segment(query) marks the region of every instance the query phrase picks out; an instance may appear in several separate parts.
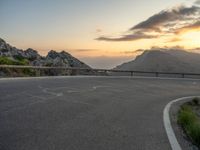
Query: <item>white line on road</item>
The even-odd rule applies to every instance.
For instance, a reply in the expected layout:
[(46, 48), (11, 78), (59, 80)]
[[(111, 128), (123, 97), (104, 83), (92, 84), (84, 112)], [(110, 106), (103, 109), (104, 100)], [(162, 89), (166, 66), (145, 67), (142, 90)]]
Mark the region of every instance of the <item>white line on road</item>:
[(58, 97), (63, 96), (63, 93), (57, 93), (49, 91), (50, 89), (49, 88), (45, 88), (41, 86), (38, 86), (38, 88), (42, 89), (42, 92), (45, 93)]
[(184, 97), (176, 99), (168, 103), (165, 107), (163, 112), (163, 116), (164, 126), (169, 140), (172, 150), (182, 150), (182, 149), (179, 143), (178, 142), (173, 129), (171, 124), (169, 110), (170, 112), (171, 105), (179, 101), (188, 100), (196, 97), (200, 97), (200, 96), (187, 96), (189, 97)]
[(122, 79), (124, 78), (135, 79), (133, 78), (138, 79), (152, 79), (169, 80), (182, 80), (195, 81), (199, 81), (200, 79), (198, 78), (182, 78), (166, 77), (153, 77), (137, 76), (90, 76), (84, 75), (86, 76), (80, 75), (81, 76), (77, 75), (79, 76), (49, 76), (33, 77), (14, 77), (0, 78), (0, 81), (4, 81), (21, 80), (26, 80), (39, 79), (37, 80), (42, 79), (64, 79), (69, 78), (67, 79), (74, 78), (117, 78)]

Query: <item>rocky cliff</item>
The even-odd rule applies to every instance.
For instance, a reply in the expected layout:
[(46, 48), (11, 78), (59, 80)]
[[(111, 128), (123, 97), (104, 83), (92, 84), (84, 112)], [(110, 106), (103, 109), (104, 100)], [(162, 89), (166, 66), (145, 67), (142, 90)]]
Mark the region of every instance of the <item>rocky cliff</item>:
[[(38, 54), (37, 50), (36, 50), (29, 48), (26, 50), (19, 49), (10, 45), (0, 38), (0, 64), (15, 65), (25, 65), (38, 66), (61, 67), (69, 67), (86, 68), (90, 68), (89, 66), (79, 60), (68, 53), (64, 51), (60, 52), (57, 52), (53, 50), (49, 51), (47, 55), (45, 57)], [(54, 71), (43, 73), (48, 75), (51, 74), (58, 74), (59, 71), (58, 70), (54, 70)], [(0, 74), (6, 74), (5, 71), (6, 70), (2, 71), (2, 68)]]
[(68, 53), (64, 51), (60, 52), (55, 52), (57, 51), (52, 50), (48, 52), (47, 56), (43, 57), (44, 56), (39, 55), (37, 51), (30, 48), (29, 48), (26, 50), (24, 50), (18, 49), (8, 44), (2, 39), (0, 39), (0, 57), (6, 57), (14, 61), (18, 61), (20, 59), (24, 59), (28, 60), (28, 64), (30, 65), (37, 66), (54, 66), (71, 67), (90, 68), (89, 66), (79, 60)]

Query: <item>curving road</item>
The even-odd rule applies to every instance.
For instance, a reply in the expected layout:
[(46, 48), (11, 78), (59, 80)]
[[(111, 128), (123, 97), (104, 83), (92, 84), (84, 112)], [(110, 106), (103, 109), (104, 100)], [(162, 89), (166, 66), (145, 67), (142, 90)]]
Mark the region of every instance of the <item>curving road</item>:
[(166, 135), (163, 123), (163, 109), (168, 102), (179, 97), (194, 95), (199, 95), (200, 91), (200, 80), (178, 79), (133, 78), (127, 77), (55, 77), (53, 78), (17, 79), (18, 80), (0, 80), (0, 149), (3, 150), (162, 150), (170, 150), (170, 145)]

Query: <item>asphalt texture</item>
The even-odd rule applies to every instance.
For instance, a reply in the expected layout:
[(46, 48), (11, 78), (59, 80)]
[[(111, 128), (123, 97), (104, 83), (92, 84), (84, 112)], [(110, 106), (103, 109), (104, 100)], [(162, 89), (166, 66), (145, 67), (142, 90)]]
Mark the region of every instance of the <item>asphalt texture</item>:
[(0, 80), (0, 150), (171, 150), (163, 124), (163, 110), (166, 104), (172, 100), (180, 97), (194, 95), (200, 95), (200, 80), (178, 79), (159, 79), (151, 78), (117, 77), (65, 77), (61, 78), (26, 79), (10, 80)]

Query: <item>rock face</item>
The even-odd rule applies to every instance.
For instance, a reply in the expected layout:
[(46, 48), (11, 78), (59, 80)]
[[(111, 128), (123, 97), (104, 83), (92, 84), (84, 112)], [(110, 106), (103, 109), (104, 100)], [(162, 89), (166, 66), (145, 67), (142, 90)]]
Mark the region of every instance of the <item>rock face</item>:
[(31, 61), (37, 60), (38, 59), (42, 59), (42, 58), (38, 53), (37, 51), (30, 48), (28, 48), (28, 49), (24, 51), (24, 55), (25, 53), (24, 57)]
[(0, 56), (10, 57), (12, 59), (22, 58), (27, 59), (31, 62), (32, 61), (37, 59), (41, 59), (42, 58), (38, 53), (37, 51), (30, 48), (24, 51), (11, 46), (4, 41), (4, 40), (0, 38)]
[(39, 55), (37, 51), (30, 48), (24, 51), (11, 46), (4, 41), (4, 40), (0, 38), (0, 56), (4, 56), (9, 58), (12, 60), (24, 59), (28, 60), (29, 64), (29, 65), (38, 66), (52, 66), (71, 67), (90, 68), (89, 66), (82, 62), (77, 59), (68, 53), (64, 51), (60, 52), (57, 52), (52, 50), (48, 53), (46, 57), (43, 57)]
[(200, 54), (188, 52), (183, 50), (177, 50), (164, 49), (160, 50), (150, 50), (144, 51), (142, 55), (137, 56), (135, 60), (125, 63), (116, 67), (115, 69), (122, 70), (127, 70), (144, 71), (163, 72), (171, 72), (190, 73), (200, 73)]
[[(84, 68), (89, 69), (90, 67), (84, 63), (80, 61), (68, 53), (64, 51), (60, 52), (57, 52), (52, 50), (44, 57), (40, 55), (39, 55), (37, 51), (30, 48), (26, 50), (16, 49), (18, 48), (13, 47), (5, 42), (4, 40), (0, 38), (0, 64), (15, 65), (27, 65), (36, 66), (63, 67), (71, 67)], [(35, 76), (64, 75), (76, 75), (80, 74), (82, 75), (97, 74), (94, 72), (90, 72), (86, 70), (82, 70), (78, 71), (62, 69), (46, 69), (38, 71), (39, 70), (31, 69), (11, 69), (5, 68), (1, 69), (0, 67), (0, 77), (5, 77), (12, 76), (10, 77), (17, 76)]]
[(51, 50), (46, 57), (43, 62), (43, 65), (46, 66), (57, 66), (72, 67), (88, 68), (90, 67), (88, 66), (74, 57), (68, 53), (64, 51), (63, 51), (59, 53), (55, 51)]

